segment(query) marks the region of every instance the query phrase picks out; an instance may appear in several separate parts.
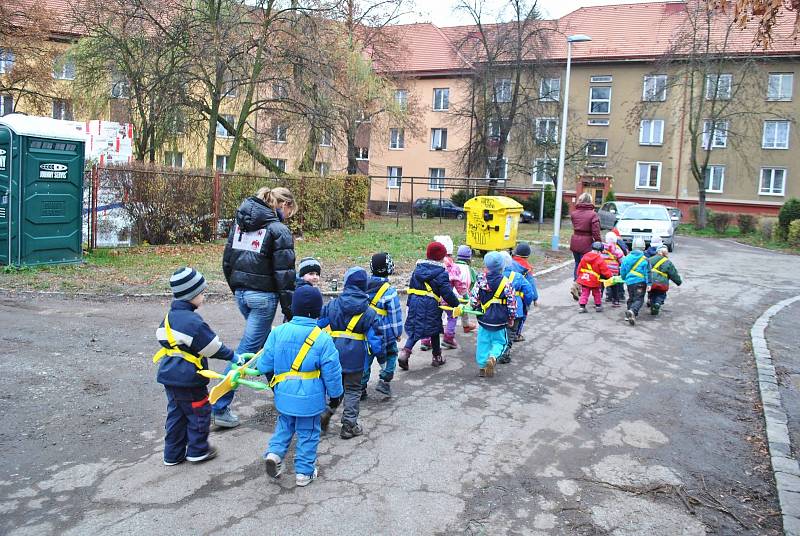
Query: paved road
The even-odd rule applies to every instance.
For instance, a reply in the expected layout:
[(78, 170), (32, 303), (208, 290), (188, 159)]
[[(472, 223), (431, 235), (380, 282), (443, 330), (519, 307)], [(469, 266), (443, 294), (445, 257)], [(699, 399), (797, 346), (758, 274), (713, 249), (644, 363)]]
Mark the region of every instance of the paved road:
[[(296, 489), (290, 473), (278, 484), (266, 479), (259, 459), (275, 420), (269, 396), (243, 391), (236, 406), (245, 423), (239, 429), (211, 434), (221, 453), (218, 459), (202, 466), (161, 466), (164, 401), (150, 362), (154, 329), (164, 311), (165, 303), (0, 296), (2, 342), (13, 351), (0, 361), (0, 446), (5, 461), (0, 467), (0, 534), (203, 534), (223, 530), (230, 534), (565, 534), (779, 534), (780, 523), (754, 383), (754, 368), (746, 337), (753, 320), (771, 304), (797, 292), (790, 278), (798, 259), (718, 241), (682, 239), (673, 258), (687, 282), (672, 292), (660, 318), (643, 317), (635, 329), (626, 325), (619, 310), (580, 315), (568, 294), (567, 269), (540, 280), (542, 305), (527, 323), (527, 342), (516, 347), (513, 364), (502, 366), (493, 380), (477, 379), (471, 340), (461, 336), (464, 351), (449, 351), (447, 366), (433, 370), (424, 354), (414, 354), (411, 372), (397, 374), (396, 399), (387, 403), (371, 400), (361, 407), (365, 436), (349, 441), (327, 437), (320, 446), (321, 479), (305, 489)], [(203, 314), (231, 343), (239, 336), (240, 321), (232, 303), (211, 303)]]

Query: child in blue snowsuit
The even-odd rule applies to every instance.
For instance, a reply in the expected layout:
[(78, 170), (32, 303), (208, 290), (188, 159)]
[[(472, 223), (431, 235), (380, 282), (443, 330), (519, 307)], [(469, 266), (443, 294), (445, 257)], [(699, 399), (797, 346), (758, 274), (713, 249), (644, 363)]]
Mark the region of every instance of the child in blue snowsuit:
[(170, 284), (174, 298), (169, 311), (157, 330), (156, 335), (162, 348), (152, 359), (158, 366), (157, 381), (164, 386), (168, 402), (165, 429), (164, 465), (173, 466), (187, 460), (195, 463), (213, 459), (218, 451), (208, 443), (211, 414), (207, 388), (208, 379), (198, 374), (197, 370), (208, 369), (208, 357), (241, 364), (241, 360), (219, 338), (195, 311), (204, 303), (204, 291), (207, 285), (203, 275), (191, 268), (180, 268), (171, 275)]
[(500, 253), (503, 257), (504, 268), (503, 274), (512, 286), (514, 290), (516, 307), (514, 321), (513, 325), (507, 326), (507, 344), (506, 349), (496, 362), (506, 364), (511, 362), (511, 351), (513, 344), (521, 330), (529, 307), (534, 301), (538, 301), (538, 295), (535, 285), (531, 285), (532, 275), (528, 274), (530, 281), (524, 274), (524, 268), (518, 263), (514, 261), (508, 252), (504, 251)]
[(513, 286), (503, 274), (503, 257), (500, 253), (492, 251), (484, 256), (486, 271), (479, 275), (470, 297), (470, 302), (473, 309), (483, 310), (483, 315), (478, 317), (478, 334), (476, 348), (476, 359), (479, 369), (479, 377), (492, 377), (497, 359), (504, 351), (507, 345), (507, 327), (513, 325), (517, 307), (515, 294)]
[(310, 285), (304, 285), (294, 292), (292, 307), (292, 320), (272, 330), (267, 339), (262, 353), (257, 362), (258, 370), (270, 377), (270, 385), (273, 389), (276, 409), (279, 413), (275, 430), (265, 454), (266, 471), (272, 478), (278, 478), (282, 472), (282, 463), (292, 439), (296, 435), (295, 469), (297, 486), (306, 486), (318, 476), (316, 461), (321, 428), (320, 417), (326, 407), (326, 395), (330, 397), (329, 406), (336, 407), (341, 401), (343, 392), (341, 370), (338, 352), (329, 334), (316, 325), (322, 306), (322, 296), (319, 290)]
[[(392, 395), (390, 384), (393, 378), (397, 363), (398, 351), (397, 344), (402, 335), (403, 321), (401, 305), (397, 291), (389, 282), (388, 276), (394, 273), (394, 265), (392, 257), (386, 251), (372, 256), (370, 263), (370, 270), (372, 274), (368, 282), (367, 292), (370, 300), (370, 307), (377, 312), (382, 324), (385, 349), (385, 357), (383, 362), (379, 362), (381, 369), (379, 375), (380, 380), (375, 390), (388, 398)], [(362, 400), (367, 397), (367, 387), (370, 377), (371, 367), (374, 356), (370, 354), (361, 380)]]
[[(344, 287), (341, 295), (326, 304), (321, 311), (320, 325), (326, 325), (338, 351), (342, 370), (342, 380), (344, 387), (344, 404), (340, 437), (346, 440), (360, 435), (364, 432), (357, 421), (361, 394), (361, 380), (366, 366), (371, 355), (382, 361), (385, 353), (382, 324), (379, 315), (371, 308), (367, 289), (368, 275), (362, 267), (354, 267), (347, 270), (344, 277)], [(323, 416), (323, 429), (326, 429), (334, 408), (330, 408)]]
[(633, 242), (631, 251), (623, 260), (620, 267), (620, 276), (623, 278), (628, 290), (627, 309), (625, 313), (625, 317), (629, 324), (633, 326), (640, 310), (643, 305), (647, 288), (651, 281), (651, 276), (648, 261), (644, 254), (645, 242), (641, 237), (637, 237)]

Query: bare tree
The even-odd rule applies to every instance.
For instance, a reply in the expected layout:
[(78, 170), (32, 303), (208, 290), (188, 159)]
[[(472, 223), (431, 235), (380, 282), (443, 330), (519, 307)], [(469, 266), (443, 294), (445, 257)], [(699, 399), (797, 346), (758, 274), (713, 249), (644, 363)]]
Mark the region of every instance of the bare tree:
[(726, 13), (733, 7), (733, 17), (739, 29), (744, 29), (754, 17), (758, 22), (758, 28), (755, 38), (755, 43), (766, 49), (771, 47), (774, 29), (783, 10), (795, 12), (794, 30), (793, 35), (796, 40), (800, 30), (800, 0), (706, 0), (708, 7)]

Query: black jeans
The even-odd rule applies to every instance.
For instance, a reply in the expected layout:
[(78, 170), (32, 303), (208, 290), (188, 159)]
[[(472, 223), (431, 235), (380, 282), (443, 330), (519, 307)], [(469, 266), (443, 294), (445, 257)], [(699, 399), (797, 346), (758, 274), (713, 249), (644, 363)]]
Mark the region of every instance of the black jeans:
[(627, 302), (627, 308), (637, 316), (644, 302), (645, 295), (647, 291), (647, 284), (643, 282), (631, 285), (627, 285), (629, 296)]
[(577, 280), (577, 273), (579, 264), (584, 254), (580, 253), (577, 253), (573, 251), (574, 263), (575, 263), (574, 267), (573, 280)]
[(605, 288), (605, 292), (609, 300), (616, 303), (625, 300), (624, 291), (624, 284), (620, 283)]

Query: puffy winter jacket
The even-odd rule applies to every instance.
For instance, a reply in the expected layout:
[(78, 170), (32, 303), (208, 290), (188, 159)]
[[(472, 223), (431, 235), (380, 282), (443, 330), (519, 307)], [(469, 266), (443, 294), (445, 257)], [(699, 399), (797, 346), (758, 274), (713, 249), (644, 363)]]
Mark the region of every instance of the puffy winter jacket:
[(513, 256), (512, 259), (513, 260), (512, 269), (522, 274), (531, 286), (533, 290), (533, 302), (538, 301), (539, 298), (537, 286), (535, 281), (533, 268), (525, 257)]
[[(442, 316), (443, 311), (439, 307), (439, 300), (429, 295), (424, 295), (409, 293), (407, 304), (407, 314), (405, 324), (405, 330), (409, 338), (417, 340), (437, 334), (443, 333)], [(433, 294), (445, 301), (450, 306), (455, 307), (459, 305), (459, 300), (451, 286), (448, 274), (443, 263), (430, 260), (418, 260), (410, 279), (409, 288), (424, 292), (428, 291), (425, 284), (429, 285)]]
[(535, 288), (523, 274), (525, 269), (516, 262), (513, 262), (512, 265), (505, 269), (503, 273), (511, 281), (515, 294), (516, 309), (515, 316), (520, 318), (526, 316), (528, 308), (533, 301), (538, 300), (538, 294)]
[(675, 266), (667, 257), (663, 257), (659, 255), (655, 255), (648, 259), (650, 270), (651, 282), (653, 287), (660, 286), (662, 290), (668, 290), (670, 280), (674, 282), (679, 286), (682, 284), (682, 280)]
[(594, 206), (590, 203), (578, 203), (570, 214), (573, 227), (573, 234), (570, 240), (570, 250), (579, 254), (584, 254), (591, 251), (591, 244), (596, 241), (602, 241), (599, 217), (594, 210)]
[(624, 258), (620, 267), (620, 275), (625, 281), (626, 285), (631, 285), (639, 283), (650, 283), (651, 279), (649, 265), (647, 260), (641, 250), (633, 250)]
[(592, 288), (596, 288), (602, 285), (600, 278), (607, 279), (614, 276), (606, 263), (602, 255), (596, 251), (591, 251), (583, 255), (578, 267), (578, 276), (577, 281), (580, 285)]
[(604, 249), (601, 254), (606, 264), (614, 276), (619, 274), (620, 263), (624, 257), (624, 254), (620, 247), (615, 243), (604, 243)]
[[(314, 416), (322, 413), (326, 406), (326, 394), (333, 399), (343, 394), (341, 370), (338, 352), (331, 337), (323, 331), (318, 336), (303, 360), (299, 371), (306, 372), (320, 371), (320, 377), (305, 379), (289, 377), (274, 386), (275, 405), (280, 414), (302, 417)], [(281, 374), (289, 371), (305, 340), (317, 325), (317, 320), (306, 317), (295, 317), (289, 322), (278, 326), (271, 331), (256, 365), (259, 371), (265, 374)]]
[(333, 337), (335, 345), (338, 351), (341, 365), (343, 372), (356, 372), (364, 370), (368, 355), (382, 356), (385, 352), (383, 333), (380, 318), (376, 312), (369, 307), (369, 298), (366, 292), (356, 287), (345, 284), (341, 295), (327, 303), (323, 308), (320, 317), (320, 325), (327, 325), (332, 332), (344, 332), (354, 316), (363, 314), (352, 330), (355, 335), (363, 335), (365, 340), (358, 340), (345, 336)]
[(375, 296), (385, 284), (389, 284), (388, 278), (379, 277), (374, 275), (369, 278), (367, 292), (370, 303), (376, 301), (375, 308), (386, 314), (379, 313), (379, 317), (382, 325), (384, 338), (387, 341), (395, 340), (402, 335), (403, 325), (402, 309), (399, 297), (396, 289), (390, 285), (378, 300), (374, 300)]
[[(479, 275), (476, 283), (473, 288), (470, 301), (473, 308), (483, 309), (484, 314), (477, 317), (478, 323), (485, 328), (492, 330), (504, 329), (509, 322), (514, 320), (517, 308), (514, 287), (502, 273), (496, 272), (486, 272)], [(499, 301), (492, 303), (496, 296)], [(500, 291), (498, 296), (498, 288)]]
[(292, 233), (283, 223), (279, 212), (274, 210), (257, 197), (248, 197), (237, 210), (236, 222), (230, 233), (223, 256), (223, 272), (231, 290), (242, 289), (279, 293), (282, 312), (287, 318), (291, 318), (291, 299), (295, 284), (295, 254)]

